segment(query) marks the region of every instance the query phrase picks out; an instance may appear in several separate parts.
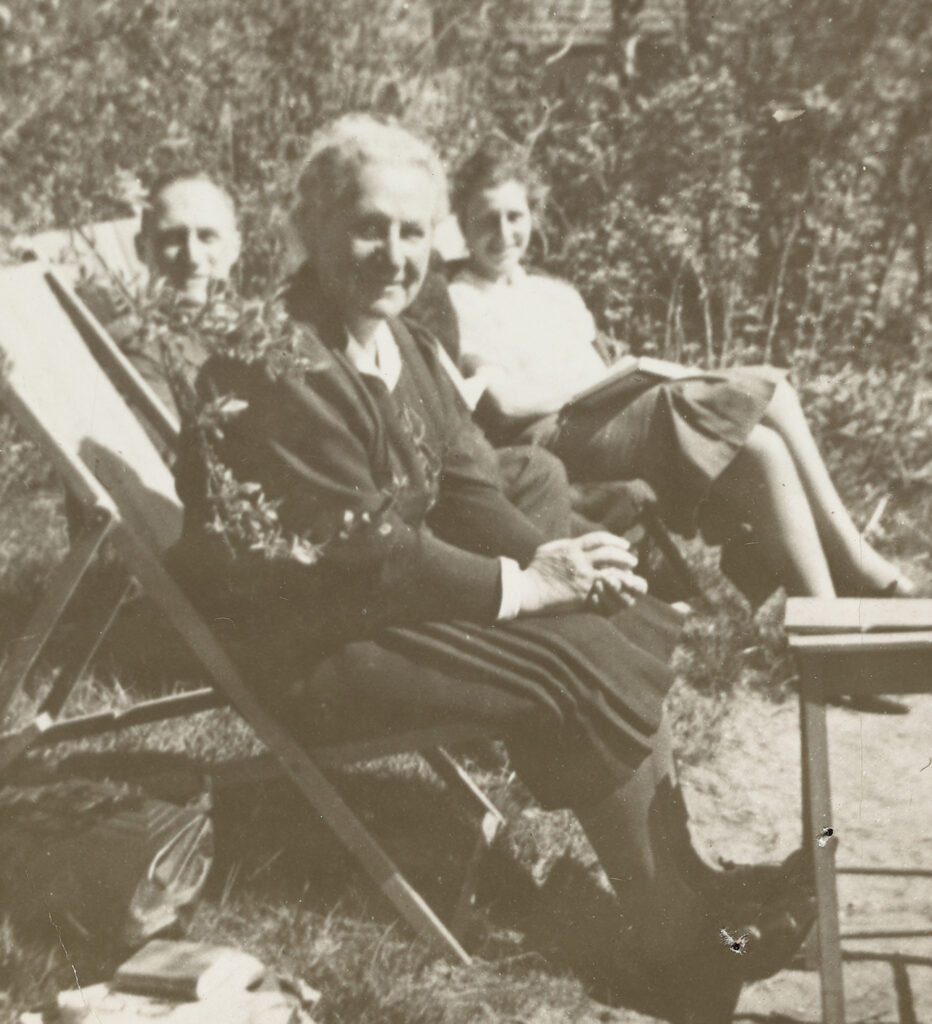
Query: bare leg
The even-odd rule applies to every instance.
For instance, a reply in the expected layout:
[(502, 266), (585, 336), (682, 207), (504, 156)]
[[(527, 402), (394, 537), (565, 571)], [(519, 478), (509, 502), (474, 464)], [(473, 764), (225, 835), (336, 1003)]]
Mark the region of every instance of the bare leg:
[(750, 523), (764, 559), (777, 575), (790, 595), (833, 597), (835, 592), (829, 565), (807, 495), (789, 450), (779, 434), (767, 427), (758, 426), (751, 432), (745, 445), (714, 485), (713, 494), (738, 519)]
[(780, 381), (762, 423), (778, 433), (788, 449), (805, 492), (824, 552), (840, 593), (880, 592), (899, 579), (904, 592), (912, 587), (898, 570), (862, 537), (844, 505), (832, 481), (807, 422), (795, 391), (787, 382)]

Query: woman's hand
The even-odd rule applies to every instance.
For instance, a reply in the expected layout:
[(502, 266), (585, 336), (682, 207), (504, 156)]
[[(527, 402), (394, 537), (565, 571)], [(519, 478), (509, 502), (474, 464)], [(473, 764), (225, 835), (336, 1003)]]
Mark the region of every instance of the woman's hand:
[(587, 609), (607, 615), (633, 603), (636, 596), (647, 591), (647, 583), (633, 572), (638, 562), (626, 540), (606, 532), (598, 531), (576, 538), (553, 541), (539, 547), (530, 565), (522, 572), (521, 615), (550, 614)]

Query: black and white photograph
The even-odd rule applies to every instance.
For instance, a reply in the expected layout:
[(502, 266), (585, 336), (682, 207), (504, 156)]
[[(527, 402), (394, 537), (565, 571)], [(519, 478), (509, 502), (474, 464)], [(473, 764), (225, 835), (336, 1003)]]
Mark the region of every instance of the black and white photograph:
[(0, 0), (0, 1024), (885, 1024), (932, 1022), (932, 5), (918, 0)]

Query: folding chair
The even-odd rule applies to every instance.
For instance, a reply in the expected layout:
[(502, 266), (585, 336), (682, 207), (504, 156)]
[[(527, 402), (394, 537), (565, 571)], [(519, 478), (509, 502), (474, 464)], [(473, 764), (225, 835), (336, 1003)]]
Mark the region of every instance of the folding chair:
[[(416, 931), (464, 963), (470, 959), (458, 940), (405, 878), (324, 775), (320, 767), (363, 761), (401, 752), (422, 751), (447, 784), (468, 795), (482, 814), (482, 841), (489, 841), (504, 818), (473, 781), (439, 746), (489, 737), (477, 726), (453, 725), (307, 751), (263, 706), (203, 619), (165, 570), (162, 558), (180, 535), (182, 511), (175, 494), (173, 477), (131, 405), (135, 406), (166, 440), (174, 441), (178, 427), (74, 294), (53, 272), (36, 263), (0, 270), (0, 305), (5, 311), (0, 333), (0, 353), (4, 358), (1, 400), (54, 463), (68, 489), (86, 511), (86, 526), (74, 539), (69, 554), (54, 574), (24, 634), (10, 653), (0, 675), (0, 716), (22, 687), (104, 540), (110, 541), (125, 570), (135, 578), (196, 655), (213, 686), (143, 702), (123, 712), (106, 711), (68, 719), (58, 718), (78, 674), (56, 680), (33, 722), (0, 737), (0, 773), (33, 745), (86, 737), (133, 725), (155, 722), (229, 704), (247, 721), (303, 795)], [(86, 652), (87, 659), (124, 599), (122, 591), (101, 602), (99, 626)]]

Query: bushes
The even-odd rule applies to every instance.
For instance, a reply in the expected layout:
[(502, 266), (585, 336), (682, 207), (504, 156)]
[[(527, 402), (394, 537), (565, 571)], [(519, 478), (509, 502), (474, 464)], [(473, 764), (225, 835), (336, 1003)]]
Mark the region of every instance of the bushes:
[(83, 0), (59, 7), (57, 0), (12, 0), (8, 26), (0, 28), (0, 90), (19, 99), (0, 114), (0, 206), (8, 209), (7, 233), (125, 215), (145, 184), (166, 169), (195, 163), (228, 184), (239, 202), (249, 243), (244, 263), (247, 285), (262, 290), (276, 275), (280, 248), (269, 213), (286, 205), (297, 162), (312, 128), (341, 110), (404, 105), (412, 119), (444, 139), (444, 125), (462, 125), (466, 97), (457, 88), (471, 79), (465, 69), (451, 83), (438, 76), (427, 8), (385, 0), (273, 0), (263, 3), (205, 0), (175, 5), (164, 0)]
[[(223, 0), (187, 2), (112, 0), (13, 0), (0, 34), (0, 89), (19, 100), (0, 115), (0, 205), (8, 208), (7, 232), (125, 214), (130, 182), (192, 159), (231, 185), (241, 205), (248, 240), (243, 274), (250, 289), (263, 290), (277, 277), (282, 250), (270, 212), (285, 206), (296, 163), (311, 129), (332, 114), (354, 108), (400, 110), (454, 161), (491, 127), (532, 143), (555, 187), (542, 257), (548, 267), (575, 279), (606, 327), (628, 340), (634, 349), (715, 363), (763, 359), (786, 363), (795, 355), (872, 358), (879, 347), (913, 355), (918, 299), (929, 281), (922, 242), (929, 231), (932, 85), (920, 70), (932, 60), (932, 30), (921, 0), (835, 2), (684, 0), (661, 19), (641, 17), (639, 23), (663, 22), (670, 61), (624, 71), (610, 54), (585, 83), (555, 89), (543, 57), (509, 48), (503, 26), (515, 3), (282, 0), (261, 4)], [(884, 301), (905, 274), (910, 280), (892, 311)]]
[[(876, 366), (860, 369), (848, 364), (833, 372), (816, 373), (814, 368), (802, 390), (802, 398), (816, 429), (839, 488), (862, 511), (864, 519), (883, 497), (892, 497), (900, 504), (916, 505), (915, 523), (928, 524), (932, 515), (932, 397), (927, 376), (907, 365), (892, 369)], [(927, 536), (922, 546), (928, 549), (931, 538)]]
[[(915, 314), (928, 280), (920, 245), (932, 222), (928, 184), (932, 142), (926, 111), (932, 94), (918, 67), (932, 55), (932, 28), (913, 0), (844, 5), (731, 3), (698, 0), (685, 6), (686, 19), (669, 66), (647, 81), (629, 79), (609, 68), (556, 98), (533, 145), (554, 186), (543, 257), (547, 266), (576, 280), (605, 325), (628, 340), (635, 350), (697, 359), (708, 365), (761, 360), (788, 364), (798, 352), (820, 358), (873, 360), (881, 347), (901, 359), (913, 357), (920, 331)], [(500, 82), (499, 122), (515, 136), (528, 138), (536, 121), (533, 101), (517, 104), (514, 83)], [(905, 273), (913, 279), (891, 305), (890, 295)], [(523, 68), (525, 78), (540, 77), (540, 70)], [(526, 87), (522, 95), (540, 96), (540, 88)]]

